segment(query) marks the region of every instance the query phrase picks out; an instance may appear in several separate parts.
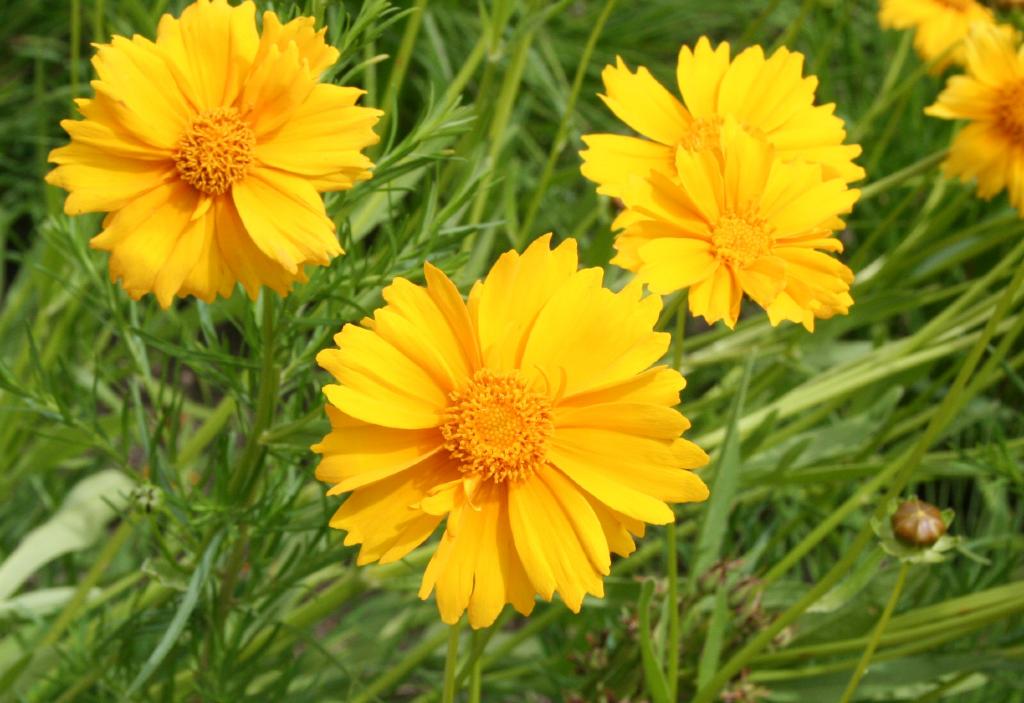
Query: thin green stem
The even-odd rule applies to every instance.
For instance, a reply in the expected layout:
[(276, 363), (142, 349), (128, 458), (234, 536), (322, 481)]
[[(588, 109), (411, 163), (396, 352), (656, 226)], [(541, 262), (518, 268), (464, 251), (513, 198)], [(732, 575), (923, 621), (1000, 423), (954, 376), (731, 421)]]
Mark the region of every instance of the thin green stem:
[(81, 4), (81, 0), (71, 0), (70, 7), (70, 63), (69, 67), (70, 73), (70, 81), (71, 95), (72, 101), (78, 95), (79, 85), (79, 68), (81, 41), (81, 17), (82, 13)]
[(261, 369), (258, 381), (258, 395), (253, 424), (250, 430), (246, 445), (232, 480), (233, 493), (244, 496), (242, 505), (248, 505), (259, 483), (257, 472), (263, 452), (262, 439), (263, 432), (269, 427), (273, 416), (277, 397), (278, 376), (274, 361), (275, 348), (274, 330), (275, 298), (270, 294), (265, 292), (263, 297), (262, 328)]
[(867, 645), (852, 674), (849, 682), (841, 698), (839, 703), (849, 703), (853, 696), (871, 660), (892, 615), (904, 586), (909, 568), (909, 562), (903, 562), (889, 600), (872, 633)]
[(197, 458), (202, 451), (214, 439), (231, 417), (237, 406), (235, 399), (231, 396), (225, 396), (215, 408), (211, 414), (188, 440), (182, 445), (177, 457), (177, 464), (180, 468), (184, 468)]
[(872, 182), (861, 189), (860, 203), (868, 200), (918, 175), (926, 173), (945, 159), (949, 152), (949, 148), (945, 147), (889, 175)]
[[(486, 206), (495, 166), (507, 139), (507, 128), (521, 83), (527, 60), (530, 46), (537, 26), (534, 25), (524, 31), (514, 48), (501, 87), (488, 134), (489, 146), (485, 164), (487, 170), (479, 186), (470, 210), (469, 223), (475, 225), (480, 223)], [(483, 268), (490, 251), (494, 233), (492, 229), (466, 237), (464, 247), (471, 251), (465, 274), (475, 279)]]
[(533, 236), (532, 228), (541, 203), (546, 192), (558, 158), (565, 148), (571, 119), (575, 114), (575, 107), (593, 51), (607, 21), (618, 0), (606, 0), (605, 4), (597, 18), (578, 62), (577, 68), (571, 88), (559, 125), (540, 178), (535, 188), (521, 226), (519, 238), (522, 242)]
[(666, 653), (666, 671), (668, 687), (671, 701), (677, 699), (680, 641), (678, 590), (678, 561), (676, 523), (672, 522), (666, 526), (666, 551), (668, 579), (668, 589), (667, 596), (669, 613)]
[(437, 633), (426, 639), (407, 653), (401, 661), (372, 682), (351, 699), (350, 703), (367, 703), (378, 700), (380, 695), (394, 688), (408, 673), (414, 669), (432, 654), (449, 636), (449, 630), (445, 628), (440, 628)]
[(460, 620), (449, 627), (446, 661), (445, 664), (442, 703), (454, 703), (456, 688), (456, 674), (457, 668), (458, 648), (462, 621)]
[(79, 583), (73, 595), (37, 646), (43, 650), (57, 642), (85, 604), (91, 590), (99, 581), (134, 530), (135, 523), (130, 516), (121, 522), (114, 534), (108, 540), (85, 576)]
[(486, 639), (481, 631), (474, 631), (472, 639), (472, 658), (469, 663), (470, 669), (469, 689), (470, 693), (469, 699), (470, 703), (480, 703), (482, 686), (482, 673), (481, 656)]
[(408, 19), (388, 82), (383, 99), (380, 106), (385, 112), (377, 129), (378, 133), (386, 136), (391, 117), (395, 109), (395, 104), (405, 78), (428, 0), (416, 0)]

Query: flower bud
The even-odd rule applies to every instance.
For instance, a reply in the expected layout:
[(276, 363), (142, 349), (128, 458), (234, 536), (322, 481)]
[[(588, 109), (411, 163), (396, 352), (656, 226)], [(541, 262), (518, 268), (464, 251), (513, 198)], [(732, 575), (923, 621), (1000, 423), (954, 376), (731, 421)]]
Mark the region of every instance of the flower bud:
[(946, 532), (947, 527), (938, 508), (915, 497), (902, 503), (891, 517), (892, 530), (898, 538), (905, 543), (916, 546), (925, 547), (933, 545)]

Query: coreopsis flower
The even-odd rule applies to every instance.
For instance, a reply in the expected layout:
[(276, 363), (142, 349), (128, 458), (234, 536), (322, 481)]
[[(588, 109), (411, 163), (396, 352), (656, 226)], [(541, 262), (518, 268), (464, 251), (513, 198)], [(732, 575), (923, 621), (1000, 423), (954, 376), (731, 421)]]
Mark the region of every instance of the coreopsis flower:
[(614, 114), (644, 138), (613, 134), (593, 134), (582, 137), (588, 149), (581, 152), (583, 176), (598, 184), (598, 193), (620, 198), (630, 175), (645, 176), (652, 170), (671, 175), (679, 147), (693, 153), (718, 149), (720, 131), (726, 117), (732, 117), (747, 130), (771, 142), (780, 158), (821, 163), (826, 174), (851, 182), (865, 177), (864, 170), (852, 161), (862, 152), (858, 145), (844, 144), (846, 134), (843, 120), (834, 114), (835, 104), (815, 105), (816, 76), (802, 76), (804, 55), (781, 48), (766, 58), (760, 45), (749, 47), (730, 60), (730, 44), (723, 42), (713, 49), (707, 37), (701, 37), (693, 50), (683, 45), (678, 56), (676, 75), (682, 103), (665, 88), (643, 66), (631, 73), (621, 58), (602, 72), (606, 93), (600, 96)]
[(976, 25), (966, 41), (966, 75), (952, 76), (934, 104), (924, 110), (928, 115), (948, 119), (962, 119), (970, 121), (955, 137), (943, 168), (945, 174), (965, 181), (976, 180), (978, 196), (988, 199), (1007, 188), (1013, 206), (1024, 214), (1024, 50), (1012, 34), (991, 26)]
[(993, 12), (983, 4), (974, 0), (880, 0), (879, 22), (885, 28), (914, 30), (914, 47), (924, 61), (937, 61), (934, 70), (941, 71), (952, 63), (963, 64), (965, 59), (964, 41), (972, 24), (977, 23), (994, 26), (996, 22)]
[(634, 272), (655, 292), (663, 295), (688, 287), (689, 310), (712, 323), (722, 319), (730, 327), (736, 325), (743, 293), (766, 309), (773, 326), (783, 319), (798, 322), (813, 332), (815, 319), (846, 313), (853, 302), (848, 290), (854, 274), (828, 252), (842, 252), (842, 244), (832, 233), (844, 225), (839, 216), (850, 211), (860, 194), (837, 176), (828, 176), (820, 164), (779, 159), (775, 147), (729, 120), (720, 132), (720, 158), (710, 150), (695, 152), (681, 147), (676, 150), (676, 175), (653, 172), (646, 178), (633, 177), (622, 195), (626, 208), (612, 226), (625, 229), (616, 237), (617, 256), (612, 262)]
[(58, 166), (46, 176), (48, 182), (68, 190), (65, 213), (106, 212), (102, 232), (91, 241), (92, 247), (110, 252), (110, 273), (135, 300), (152, 291), (164, 308), (177, 296), (194, 295), (208, 301), (218, 295), (229, 296), (239, 281), (253, 298), (263, 284), (284, 294), (296, 280), (303, 280), (305, 264), (325, 265), (342, 250), (318, 192), (344, 190), (370, 177), (371, 161), (359, 151), (379, 140), (372, 129), (382, 112), (355, 105), (363, 90), (318, 82), (320, 75), (338, 59), (338, 51), (324, 43), (324, 30), (314, 31), (312, 18), (302, 17), (283, 24), (273, 12), (264, 13), (261, 35), (257, 30), (253, 2), (231, 7), (226, 0), (197, 0), (177, 18), (165, 14), (160, 21), (155, 42), (135, 34), (131, 39), (119, 36), (96, 50), (94, 97), (76, 101), (84, 119), (62, 121), (72, 143), (51, 152), (49, 160)]
[(662, 304), (657, 296), (643, 296), (636, 284), (616, 294), (602, 286), (602, 269), (577, 270), (576, 243), (570, 239), (551, 250), (549, 234), (532, 243), (523, 254), (506, 252), (464, 301), (453, 283), (436, 267), (425, 264), (426, 287), (399, 278), (383, 291), (386, 304), (360, 325), (347, 324), (335, 338), (338, 349), (323, 350), (316, 359), (338, 382), (324, 387), (332, 430), (313, 450), (323, 455), (315, 476), (333, 485), (328, 495), (350, 493), (329, 524), (347, 532), (345, 545), (361, 544), (358, 564), (399, 560), (427, 539), (443, 521), (444, 531), (422, 578), (421, 599), (434, 591), (442, 620), (453, 624), (468, 607), (472, 627), (489, 626), (508, 602), (522, 614), (530, 614), (537, 594), (548, 600), (557, 591), (568, 608), (578, 612), (585, 594), (603, 596), (603, 576), (609, 573), (611, 552), (628, 556), (646, 523), (667, 524), (675, 519), (668, 502), (704, 501), (709, 491), (692, 469), (708, 461), (704, 451), (680, 435), (690, 424), (674, 407), (685, 380), (676, 370), (654, 365), (668, 349), (669, 335), (653, 331)]

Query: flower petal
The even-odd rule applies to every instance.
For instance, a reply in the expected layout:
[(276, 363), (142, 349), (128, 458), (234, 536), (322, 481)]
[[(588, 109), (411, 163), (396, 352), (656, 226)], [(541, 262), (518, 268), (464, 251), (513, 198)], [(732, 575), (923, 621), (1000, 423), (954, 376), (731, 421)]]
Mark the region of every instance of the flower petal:
[(602, 73), (606, 94), (599, 96), (618, 118), (641, 134), (662, 144), (674, 146), (684, 137), (692, 119), (682, 104), (657, 81), (645, 67), (639, 67), (635, 73), (631, 72), (621, 58), (617, 57), (615, 66), (606, 66)]
[(319, 190), (343, 190), (351, 187), (355, 182), (368, 179), (372, 162), (360, 150), (378, 142), (379, 138), (372, 129), (383, 113), (375, 109), (355, 106), (355, 101), (364, 90), (328, 84), (319, 84), (278, 129), (266, 135), (257, 146), (256, 155), (260, 163), (313, 179), (315, 187)]
[(239, 215), (250, 237), (263, 253), (277, 261), (291, 273), (295, 273), (300, 265), (310, 263), (325, 265), (342, 251), (335, 234), (333, 222), (328, 218), (322, 201), (310, 183), (302, 178), (267, 168), (252, 168), (243, 180), (232, 186), (232, 196)]
[(579, 153), (583, 160), (581, 172), (584, 177), (598, 184), (597, 193), (622, 198), (629, 176), (645, 177), (653, 170), (668, 174), (674, 170), (674, 149), (659, 143), (634, 137), (611, 134), (592, 134), (581, 137), (588, 148)]

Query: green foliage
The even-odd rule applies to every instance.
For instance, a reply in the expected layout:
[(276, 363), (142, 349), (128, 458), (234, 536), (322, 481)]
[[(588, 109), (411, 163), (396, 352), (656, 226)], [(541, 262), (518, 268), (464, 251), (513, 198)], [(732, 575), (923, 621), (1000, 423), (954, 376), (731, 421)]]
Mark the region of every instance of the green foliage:
[[(803, 50), (823, 102), (833, 101), (863, 146), (869, 184), (842, 237), (857, 278), (851, 315), (822, 322), (813, 336), (791, 324), (772, 329), (760, 310), (750, 308), (735, 332), (676, 319), (679, 301), (667, 299), (662, 328), (686, 332), (668, 356), (689, 378), (683, 397), (693, 439), (713, 453), (704, 478), (725, 497), (680, 509), (675, 534), (652, 528), (632, 557), (614, 562), (605, 600), (589, 599), (576, 617), (559, 604), (540, 604), (528, 620), (507, 611), (493, 630), (474, 637), (464, 629), (455, 681), (464, 691), (478, 677), (485, 701), (558, 700), (719, 700), (719, 688), (744, 701), (838, 701), (867, 648), (875, 649), (852, 700), (1024, 702), (1020, 675), (1024, 653), (1024, 343), (1024, 226), (1002, 196), (987, 204), (933, 168), (952, 128), (921, 113), (942, 85), (914, 57), (904, 36), (877, 28), (874, 2), (770, 0), (736, 3), (663, 0), (607, 6), (597, 0), (388, 3), (383, 0), (258, 2), (285, 15), (312, 14), (325, 23), (344, 58), (329, 80), (364, 85), (367, 103), (388, 110), (374, 179), (326, 200), (347, 253), (283, 300), (182, 301), (162, 312), (149, 297), (136, 304), (108, 280), (105, 256), (87, 248), (100, 218), (63, 216), (61, 193), (42, 184), (46, 152), (65, 141), (57, 122), (71, 113), (70, 98), (88, 94), (90, 44), (114, 33), (152, 35), (161, 12), (181, 10), (182, 0), (25, 1), (0, 4), (0, 489), (0, 581), (16, 589), (0, 600), (0, 700), (440, 701), (448, 630), (415, 594), (427, 554), (422, 548), (397, 564), (356, 568), (353, 550), (326, 524), (337, 504), (312, 477), (316, 459), (308, 449), (327, 429), (314, 356), (346, 322), (358, 320), (380, 304), (380, 288), (397, 275), (419, 280), (428, 259), (466, 286), (502, 252), (547, 231), (579, 238), (584, 264), (607, 265), (615, 206), (579, 176), (580, 133), (621, 130), (599, 100), (601, 68), (618, 54), (672, 85), (676, 51), (699, 36)], [(896, 586), (900, 563), (882, 551), (870, 525), (891, 498), (909, 493), (956, 512), (957, 546), (941, 564), (911, 564), (884, 632), (875, 627)], [(31, 547), (76, 505), (88, 519), (74, 537)], [(111, 473), (132, 492), (85, 506), (75, 500)], [(677, 561), (684, 586), (669, 585), (669, 566)], [(618, 287), (626, 276), (610, 265), (605, 280)], [(665, 558), (666, 540), (677, 545), (676, 560)]]

